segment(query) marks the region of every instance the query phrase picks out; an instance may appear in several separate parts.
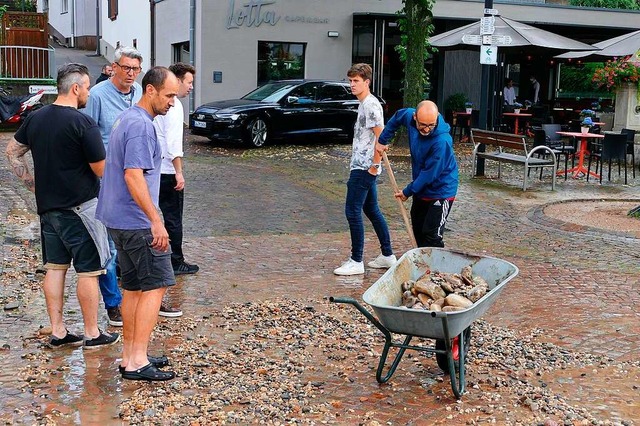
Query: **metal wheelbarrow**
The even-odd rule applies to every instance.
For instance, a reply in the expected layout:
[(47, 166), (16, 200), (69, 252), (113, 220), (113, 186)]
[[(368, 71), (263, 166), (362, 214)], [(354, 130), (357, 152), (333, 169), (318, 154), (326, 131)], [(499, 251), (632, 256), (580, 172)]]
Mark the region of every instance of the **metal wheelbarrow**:
[[(450, 376), (453, 393), (459, 399), (464, 392), (465, 386), (465, 357), (470, 344), (471, 324), (485, 313), (494, 302), (506, 284), (518, 274), (518, 268), (510, 262), (487, 256), (480, 256), (439, 248), (417, 248), (409, 251), (364, 293), (363, 298), (364, 302), (372, 307), (378, 318), (374, 317), (366, 308), (353, 298), (339, 297), (330, 297), (330, 302), (351, 304), (357, 309), (384, 334), (385, 343), (377, 369), (376, 380), (380, 383), (386, 383), (395, 371), (406, 349), (434, 353), (439, 367)], [(489, 284), (489, 291), (469, 308), (454, 312), (437, 312), (407, 308), (402, 305), (402, 283), (408, 280), (416, 280), (428, 270), (452, 273), (459, 273), (464, 266), (472, 266), (472, 275), (481, 277)], [(435, 348), (410, 345), (413, 336), (436, 339)], [(389, 368), (387, 374), (383, 376), (389, 350), (393, 347), (398, 348), (398, 353)], [(392, 333), (406, 335), (402, 343), (393, 341)]]

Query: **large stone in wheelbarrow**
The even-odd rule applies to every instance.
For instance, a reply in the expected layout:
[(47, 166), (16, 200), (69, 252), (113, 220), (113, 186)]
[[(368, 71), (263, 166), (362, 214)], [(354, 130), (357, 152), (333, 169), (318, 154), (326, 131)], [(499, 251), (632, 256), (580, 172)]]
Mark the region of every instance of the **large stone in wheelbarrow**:
[(427, 276), (425, 280), (421, 279), (416, 282), (413, 288), (417, 293), (422, 293), (427, 295), (433, 300), (437, 300), (446, 297), (446, 293), (438, 284), (431, 282), (429, 277)]
[(472, 305), (474, 303), (466, 297), (453, 293), (445, 296), (445, 306), (450, 306), (457, 307), (466, 308)]

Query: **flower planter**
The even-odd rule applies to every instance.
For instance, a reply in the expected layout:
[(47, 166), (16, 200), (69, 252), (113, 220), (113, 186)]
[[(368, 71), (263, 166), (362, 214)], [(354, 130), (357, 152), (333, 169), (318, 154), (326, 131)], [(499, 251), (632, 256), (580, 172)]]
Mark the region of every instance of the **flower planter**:
[(519, 114), (521, 110), (519, 109), (514, 109), (514, 113)]
[(472, 108), (467, 108), (465, 109), (467, 114), (471, 114), (472, 112)]
[(614, 128), (615, 131), (619, 131), (623, 128), (629, 128), (640, 132), (640, 103), (638, 99), (638, 88), (636, 84), (632, 83), (627, 83), (616, 89)]
[(589, 133), (590, 128), (585, 126), (581, 127), (581, 132), (582, 134), (586, 134)]

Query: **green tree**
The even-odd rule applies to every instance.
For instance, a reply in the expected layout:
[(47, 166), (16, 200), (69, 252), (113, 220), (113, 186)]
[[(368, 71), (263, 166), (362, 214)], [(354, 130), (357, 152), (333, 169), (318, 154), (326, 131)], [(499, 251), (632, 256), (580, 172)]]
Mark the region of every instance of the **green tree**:
[(636, 10), (640, 10), (640, 3), (636, 0), (570, 0), (569, 4), (573, 6), (591, 7), (600, 8), (619, 9)]
[(419, 102), (425, 98), (425, 92), (429, 82), (428, 75), (424, 65), (430, 50), (428, 40), (434, 29), (432, 24), (433, 18), (432, 10), (435, 0), (403, 0), (403, 8), (397, 13), (401, 15), (399, 22), (401, 33), (401, 44), (396, 48), (404, 65), (403, 102), (405, 107), (415, 106)]

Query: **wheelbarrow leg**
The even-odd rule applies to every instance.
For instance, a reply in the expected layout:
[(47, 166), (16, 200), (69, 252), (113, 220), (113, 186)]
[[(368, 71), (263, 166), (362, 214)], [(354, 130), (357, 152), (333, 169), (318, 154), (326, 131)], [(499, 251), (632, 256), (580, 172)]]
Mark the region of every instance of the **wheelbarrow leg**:
[[(385, 335), (385, 344), (379, 363), (377, 370), (376, 376), (376, 380), (380, 383), (386, 383), (391, 377), (394, 373), (407, 348), (406, 347), (410, 342), (413, 336), (408, 334), (401, 346), (394, 345), (392, 341), (390, 335)], [(382, 375), (390, 347), (392, 346), (399, 347), (399, 350), (386, 375), (383, 378)]]
[(444, 341), (447, 354), (450, 379), (453, 393), (459, 399), (464, 392), (465, 386), (465, 352), (464, 331), (458, 336), (459, 354), (457, 362), (458, 362), (458, 377), (456, 377), (455, 367), (452, 348), (452, 340), (449, 333), (448, 320), (447, 316), (439, 312), (435, 312), (431, 314), (434, 317), (441, 317), (443, 329), (445, 337)]
[[(370, 313), (359, 303), (355, 299), (346, 297), (330, 297), (329, 300), (334, 303), (338, 303), (351, 304), (357, 309), (372, 323), (382, 332), (385, 338), (385, 344), (379, 363), (376, 374), (376, 380), (380, 383), (384, 383), (388, 381), (395, 371), (404, 353), (407, 348), (394, 343), (393, 344), (391, 333)], [(386, 375), (383, 378), (382, 375), (390, 347), (399, 347), (399, 351), (395, 358)], [(409, 335), (404, 339), (404, 346), (407, 346), (413, 336)]]
[(458, 336), (459, 356), (457, 361), (458, 365), (458, 378), (456, 375), (455, 367), (450, 339), (446, 339), (445, 342), (447, 353), (449, 368), (449, 372), (452, 390), (457, 399), (460, 399), (465, 389), (465, 352), (466, 350), (464, 340), (464, 331)]

